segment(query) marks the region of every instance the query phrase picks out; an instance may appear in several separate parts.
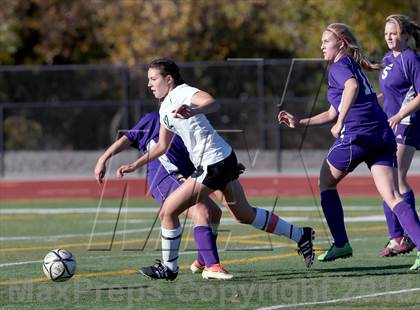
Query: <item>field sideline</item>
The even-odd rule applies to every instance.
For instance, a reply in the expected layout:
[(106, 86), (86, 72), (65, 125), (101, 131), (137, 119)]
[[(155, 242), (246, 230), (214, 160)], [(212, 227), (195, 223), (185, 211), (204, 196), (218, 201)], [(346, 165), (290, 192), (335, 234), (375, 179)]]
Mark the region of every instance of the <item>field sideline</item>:
[[(220, 228), (218, 244), (223, 265), (236, 276), (232, 281), (207, 281), (189, 272), (189, 265), (194, 259), (195, 253), (190, 223), (186, 220), (180, 259), (181, 273), (175, 282), (161, 282), (149, 280), (138, 275), (136, 267), (152, 263), (160, 254), (159, 224), (155, 222), (156, 215), (154, 202), (148, 199), (124, 201), (118, 225), (115, 224), (120, 200), (103, 200), (97, 213), (99, 202), (95, 200), (63, 200), (3, 201), (0, 208), (1, 225), (0, 248), (0, 304), (2, 309), (166, 309), (182, 308), (201, 309), (227, 308), (231, 309), (326, 308), (398, 308), (417, 309), (420, 304), (420, 274), (407, 271), (414, 260), (414, 253), (392, 258), (380, 258), (376, 255), (386, 242), (386, 228), (379, 199), (371, 197), (343, 198), (348, 231), (354, 251), (354, 258), (328, 263), (315, 263), (310, 271), (304, 267), (303, 259), (296, 254), (295, 245), (284, 238), (274, 237), (235, 222), (225, 210)], [(315, 247), (319, 251), (329, 247), (331, 240), (321, 219), (313, 198), (305, 197), (279, 198), (274, 207), (276, 197), (252, 198), (252, 204), (275, 210), (279, 215), (300, 225), (312, 225), (316, 231)], [(42, 273), (41, 262), (44, 255), (52, 248), (65, 248), (73, 252), (77, 259), (78, 267), (76, 277), (64, 283), (48, 282)]]
[[(8, 180), (0, 181), (0, 192), (3, 200), (42, 199), (100, 199), (101, 197), (107, 199), (115, 199), (120, 197), (125, 183), (127, 182), (130, 197), (139, 199), (146, 198), (150, 198), (144, 178), (108, 179), (103, 187), (98, 186), (95, 180), (93, 179), (65, 180), (38, 180), (34, 181), (22, 180)], [(240, 179), (247, 196), (309, 196), (318, 195), (318, 176), (313, 176), (308, 177), (302, 176), (274, 176), (276, 177), (241, 176)], [(345, 196), (377, 196), (378, 194), (371, 176), (364, 176), (352, 175), (347, 177), (340, 183), (339, 187), (340, 195)], [(420, 192), (420, 175), (411, 175), (408, 179), (413, 188), (414, 192)]]

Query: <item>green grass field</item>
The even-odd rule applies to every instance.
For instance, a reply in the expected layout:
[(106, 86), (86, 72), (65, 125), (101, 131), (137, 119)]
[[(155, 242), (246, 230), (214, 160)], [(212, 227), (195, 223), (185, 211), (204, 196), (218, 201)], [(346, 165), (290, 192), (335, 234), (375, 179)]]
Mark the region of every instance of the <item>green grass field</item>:
[[(416, 258), (414, 252), (403, 256), (382, 259), (377, 255), (388, 238), (379, 199), (368, 198), (343, 199), (348, 231), (354, 251), (353, 258), (327, 263), (315, 262), (311, 270), (306, 270), (302, 257), (297, 256), (294, 244), (283, 238), (271, 236), (244, 225), (236, 224), (228, 212), (224, 212), (218, 240), (219, 252), (223, 266), (236, 276), (232, 281), (213, 281), (203, 280), (200, 275), (191, 274), (188, 268), (196, 255), (189, 221), (185, 226), (180, 258), (181, 271), (175, 282), (153, 281), (140, 276), (136, 271), (139, 266), (149, 265), (160, 256), (159, 222), (154, 225), (156, 204), (150, 200), (131, 200), (123, 204), (117, 225), (117, 212), (120, 202), (116, 200), (103, 201), (97, 214), (98, 201), (24, 201), (2, 202), (0, 209), (0, 309), (174, 309), (178, 308), (205, 309), (254, 309), (273, 306), (280, 308), (295, 307), (313, 309), (357, 308), (361, 309), (384, 308), (420, 309), (420, 273), (407, 271)], [(331, 241), (312, 198), (278, 199), (275, 210), (279, 215), (296, 224), (315, 227), (316, 232), (315, 247), (319, 250), (328, 248)], [(49, 249), (64, 248), (70, 250), (77, 258), (77, 274), (70, 280), (63, 283), (56, 283), (46, 280), (42, 270), (42, 260)], [(252, 199), (254, 205), (272, 208), (275, 198)]]

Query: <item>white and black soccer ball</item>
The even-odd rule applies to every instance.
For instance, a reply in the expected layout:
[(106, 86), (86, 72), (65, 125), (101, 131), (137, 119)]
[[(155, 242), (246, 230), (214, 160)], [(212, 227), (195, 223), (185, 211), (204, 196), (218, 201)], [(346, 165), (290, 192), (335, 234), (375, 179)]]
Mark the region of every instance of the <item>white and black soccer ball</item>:
[(55, 249), (48, 252), (44, 259), (43, 264), (43, 271), (47, 278), (55, 282), (61, 282), (66, 281), (72, 277), (75, 273), (76, 269), (76, 262), (75, 258), (71, 252), (67, 250), (63, 249)]

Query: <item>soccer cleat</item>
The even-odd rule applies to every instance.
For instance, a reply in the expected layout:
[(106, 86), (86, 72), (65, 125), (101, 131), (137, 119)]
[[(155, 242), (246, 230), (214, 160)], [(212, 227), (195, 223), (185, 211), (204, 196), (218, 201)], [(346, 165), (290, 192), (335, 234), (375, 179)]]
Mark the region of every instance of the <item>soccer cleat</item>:
[(414, 270), (419, 271), (420, 269), (420, 251), (418, 251), (417, 254), (416, 259), (414, 263), (410, 268), (410, 270)]
[(165, 279), (169, 281), (171, 281), (175, 280), (178, 274), (178, 272), (174, 272), (171, 270), (166, 266), (162, 264), (160, 260), (156, 260), (154, 265), (146, 267), (141, 267), (139, 271), (140, 273), (149, 278), (154, 279)]
[(337, 259), (351, 257), (353, 252), (349, 242), (348, 242), (342, 247), (338, 247), (333, 244), (332, 245), (329, 250), (323, 253), (318, 256), (318, 261), (322, 262), (333, 261)]
[(399, 244), (394, 239), (390, 239), (383, 250), (379, 253), (379, 256), (384, 257), (396, 256), (396, 255), (409, 253), (410, 252), (415, 248), (415, 244), (412, 241), (408, 236), (404, 236), (401, 240)]
[(204, 269), (205, 267), (206, 266), (202, 264), (197, 260), (196, 260), (191, 264), (190, 269), (193, 274), (197, 273), (201, 273)]
[(233, 275), (220, 266), (220, 264), (213, 264), (213, 265), (209, 267), (205, 267), (203, 271), (202, 272), (202, 277), (205, 279), (211, 279), (228, 280), (233, 278)]
[(304, 227), (303, 230), (303, 234), (301, 238), (298, 243), (298, 248), (297, 250), (299, 255), (303, 255), (305, 262), (307, 268), (310, 268), (313, 263), (314, 258), (313, 243), (315, 233), (313, 229), (309, 227)]

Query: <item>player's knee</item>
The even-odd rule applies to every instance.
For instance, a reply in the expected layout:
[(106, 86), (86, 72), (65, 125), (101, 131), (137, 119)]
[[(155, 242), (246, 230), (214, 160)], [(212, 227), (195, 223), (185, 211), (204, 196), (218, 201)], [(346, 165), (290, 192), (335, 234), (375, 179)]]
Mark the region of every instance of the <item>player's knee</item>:
[(163, 221), (165, 216), (165, 212), (163, 208), (164, 207), (162, 207), (159, 213), (159, 218), (161, 222)]
[(318, 186), (321, 192), (328, 190), (332, 190), (336, 189), (336, 182), (330, 182), (325, 180), (321, 180), (321, 178), (318, 182)]
[(164, 221), (172, 216), (170, 213), (171, 212), (166, 211), (169, 209), (165, 206), (167, 205), (164, 203), (159, 213), (159, 218), (161, 222)]

